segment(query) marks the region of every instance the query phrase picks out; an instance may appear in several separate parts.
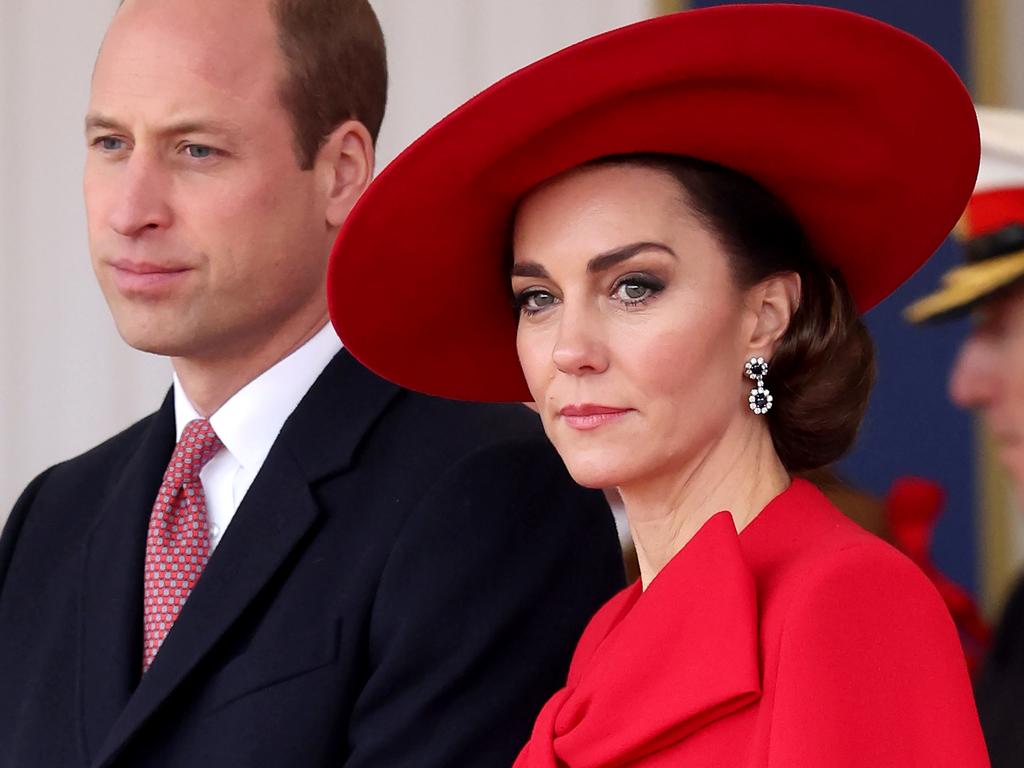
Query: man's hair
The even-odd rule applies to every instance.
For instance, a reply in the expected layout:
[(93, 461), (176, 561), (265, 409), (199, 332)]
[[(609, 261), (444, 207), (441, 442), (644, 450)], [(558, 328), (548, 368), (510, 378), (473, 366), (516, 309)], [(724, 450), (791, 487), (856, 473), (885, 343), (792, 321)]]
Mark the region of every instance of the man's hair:
[(293, 125), (296, 152), (300, 168), (310, 170), (320, 148), (333, 130), (346, 120), (354, 119), (364, 124), (375, 143), (382, 123), (386, 103), (387, 71), (384, 39), (377, 17), (367, 0), (270, 0), (270, 11), (277, 26), (279, 47), (285, 63), (285, 74), (279, 89), (280, 100), (290, 114)]
[(317, 153), (330, 133), (345, 120), (354, 119), (364, 124), (376, 143), (385, 110), (388, 79), (384, 38), (379, 22), (368, 0), (270, 0), (269, 9), (277, 27), (279, 48), (285, 63), (285, 76), (279, 88), (279, 98), (291, 117), (298, 163), (303, 170), (311, 169)]

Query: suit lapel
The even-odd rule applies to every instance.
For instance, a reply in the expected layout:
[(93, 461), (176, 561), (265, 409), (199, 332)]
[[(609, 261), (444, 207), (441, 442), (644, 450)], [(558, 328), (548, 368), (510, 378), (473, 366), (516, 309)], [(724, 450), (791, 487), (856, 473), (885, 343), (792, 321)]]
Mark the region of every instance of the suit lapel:
[(108, 765), (144, 723), (210, 652), (305, 538), (321, 513), (310, 485), (349, 466), (362, 439), (399, 389), (370, 373), (343, 351), (333, 359), (287, 422), (155, 660), (108, 735), (93, 764), (98, 767)]
[(86, 750), (90, 752), (98, 747), (130, 698), (141, 673), (142, 584), (145, 543), (151, 509), (174, 444), (173, 398), (169, 395), (145, 428), (140, 443), (130, 446), (132, 453), (105, 495), (97, 521), (86, 537), (84, 546), (79, 618), (79, 696)]

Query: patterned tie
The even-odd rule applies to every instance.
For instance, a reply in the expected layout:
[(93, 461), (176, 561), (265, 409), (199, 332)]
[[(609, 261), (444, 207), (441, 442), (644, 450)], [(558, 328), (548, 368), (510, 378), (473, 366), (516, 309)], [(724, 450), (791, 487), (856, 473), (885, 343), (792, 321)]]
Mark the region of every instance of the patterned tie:
[(166, 471), (151, 514), (147, 536), (144, 572), (144, 631), (143, 672), (148, 670), (166, 636), (199, 578), (209, 556), (209, 530), (204, 492), (199, 477), (200, 471), (223, 445), (207, 420), (197, 418), (186, 425)]

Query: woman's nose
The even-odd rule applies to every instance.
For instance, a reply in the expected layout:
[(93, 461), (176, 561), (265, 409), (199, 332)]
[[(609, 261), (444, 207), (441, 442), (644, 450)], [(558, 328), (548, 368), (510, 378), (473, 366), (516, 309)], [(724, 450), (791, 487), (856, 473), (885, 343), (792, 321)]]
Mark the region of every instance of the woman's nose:
[(598, 321), (583, 308), (575, 309), (568, 306), (563, 306), (558, 335), (553, 351), (552, 358), (558, 370), (564, 373), (577, 376), (603, 372), (608, 367), (607, 340)]

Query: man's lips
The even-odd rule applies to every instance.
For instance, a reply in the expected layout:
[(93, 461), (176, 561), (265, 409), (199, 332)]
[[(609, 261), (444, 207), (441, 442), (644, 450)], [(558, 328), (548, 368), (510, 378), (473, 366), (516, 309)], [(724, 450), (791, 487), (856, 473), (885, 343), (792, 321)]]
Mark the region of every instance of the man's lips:
[(144, 294), (158, 292), (164, 290), (192, 269), (188, 267), (179, 265), (171, 265), (125, 259), (108, 262), (114, 274), (114, 282), (121, 292), (131, 294)]
[(584, 403), (586, 404), (573, 404), (565, 406), (559, 411), (559, 415), (571, 427), (578, 430), (591, 430), (617, 420), (633, 409)]

